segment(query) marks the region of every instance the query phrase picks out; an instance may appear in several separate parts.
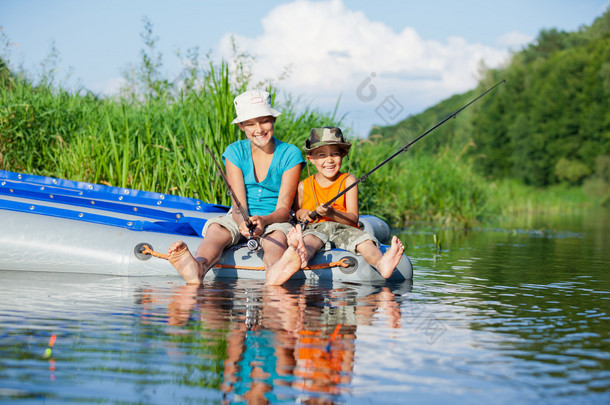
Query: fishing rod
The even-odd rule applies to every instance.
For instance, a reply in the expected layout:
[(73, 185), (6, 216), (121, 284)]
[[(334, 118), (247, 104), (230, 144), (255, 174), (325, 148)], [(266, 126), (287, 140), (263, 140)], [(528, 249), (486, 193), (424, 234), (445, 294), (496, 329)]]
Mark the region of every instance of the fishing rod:
[[(458, 110), (448, 116), (412, 141), (383, 161), (375, 167), (358, 179), (352, 184), (339, 193), (329, 201), (323, 204), (326, 207), (328, 207), (343, 195), (360, 183), (366, 180), (370, 175), (402, 152), (406, 152), (412, 145), (431, 132), (442, 125), (450, 119), (456, 117), (459, 113), (506, 81), (503, 79)], [(321, 215), (315, 210), (309, 214), (310, 223), (314, 220)]]
[(218, 170), (228, 189), (228, 193), (232, 198), (236, 205), (238, 210), (242, 216), (249, 230), (250, 236), (248, 237), (247, 246), (250, 251), (258, 250), (259, 246), (259, 242), (255, 238), (253, 232), (255, 224), (250, 221), (247, 210), (246, 211), (240, 202), (235, 195), (222, 168), (211, 151), (206, 144), (205, 149), (211, 156)]

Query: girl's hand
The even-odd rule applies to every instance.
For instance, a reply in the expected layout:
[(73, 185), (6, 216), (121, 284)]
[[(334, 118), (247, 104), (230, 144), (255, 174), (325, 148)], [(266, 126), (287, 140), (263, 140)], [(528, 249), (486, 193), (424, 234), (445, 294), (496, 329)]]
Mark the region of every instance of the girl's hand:
[[(262, 235), (264, 229), (267, 225), (264, 219), (264, 217), (256, 215), (257, 216), (254, 216), (250, 217), (250, 221), (254, 224), (253, 233), (254, 236), (258, 236)], [(249, 230), (246, 232), (248, 232), (246, 237), (249, 236)]]

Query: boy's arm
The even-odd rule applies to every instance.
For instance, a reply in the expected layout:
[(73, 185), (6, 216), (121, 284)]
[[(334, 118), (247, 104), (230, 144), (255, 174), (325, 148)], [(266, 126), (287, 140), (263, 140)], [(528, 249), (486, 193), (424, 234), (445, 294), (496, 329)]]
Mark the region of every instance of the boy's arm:
[[(359, 220), (359, 205), (358, 190), (358, 186), (356, 185), (345, 194), (346, 200), (346, 204), (347, 214), (352, 224), (357, 224)], [(349, 174), (346, 180), (346, 187), (350, 186), (357, 181), (354, 175)]]
[(260, 223), (263, 228), (269, 224), (288, 221), (290, 217), (290, 211), (298, 185), (301, 171), (301, 164), (297, 164), (283, 173), (278, 199), (275, 211), (265, 216), (258, 216), (252, 217), (252, 221), (256, 223)]
[(297, 194), (293, 205), (293, 209), (296, 215), (297, 220), (303, 222), (308, 221), (311, 211), (307, 209), (303, 208), (303, 204), (304, 188), (305, 182), (304, 180), (299, 183), (297, 190)]

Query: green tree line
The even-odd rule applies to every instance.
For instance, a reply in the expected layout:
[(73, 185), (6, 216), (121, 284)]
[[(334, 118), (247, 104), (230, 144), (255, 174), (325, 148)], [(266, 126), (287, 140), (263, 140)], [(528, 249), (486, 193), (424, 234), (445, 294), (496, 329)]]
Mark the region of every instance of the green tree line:
[(388, 137), (398, 136), (402, 138), (430, 126), (474, 97), (478, 93), (504, 78), (507, 82), (498, 88), (495, 94), (460, 115), (460, 119), (447, 124), (419, 148), (422, 153), (435, 154), (448, 145), (456, 151), (462, 151), (477, 173), (488, 179), (514, 179), (526, 185), (537, 187), (548, 187), (562, 183), (571, 186), (583, 186), (607, 195), (610, 182), (610, 9), (591, 24), (571, 33), (553, 29), (543, 30), (532, 44), (513, 55), (510, 64), (504, 68), (488, 70), (476, 90), (454, 96), (423, 112), (391, 127), (375, 128), (372, 133)]
[[(20, 69), (10, 69), (8, 58), (0, 59), (0, 169), (193, 197), (212, 203), (229, 204), (226, 188), (217, 175), (211, 157), (203, 152), (206, 145), (219, 157), (228, 144), (242, 137), (238, 128), (230, 123), (234, 116), (232, 99), (246, 88), (263, 87), (276, 96), (278, 81), (251, 83), (252, 56), (235, 49), (234, 59), (216, 64), (207, 62), (200, 65), (197, 48), (184, 53), (189, 63), (175, 80), (162, 75), (163, 60), (157, 50), (151, 22), (144, 20), (143, 47), (138, 63), (125, 71), (126, 85), (118, 96), (103, 97), (84, 90), (69, 91), (56, 82), (51, 66), (37, 83)], [(588, 200), (583, 192), (561, 188), (542, 193), (516, 181), (515, 162), (507, 172), (487, 165), (496, 155), (504, 159), (516, 154), (502, 149), (511, 145), (506, 129), (499, 123), (514, 124), (519, 110), (514, 106), (517, 82), (508, 72), (515, 68), (511, 65), (505, 71), (490, 71), (477, 89), (447, 99), (423, 113), (393, 127), (380, 128), (367, 139), (354, 139), (345, 169), (360, 177), (421, 132), (459, 108), (500, 77), (508, 76), (506, 85), (466, 110), (410, 150), (408, 155), (391, 161), (359, 186), (361, 212), (381, 216), (393, 226), (405, 226), (412, 221), (422, 220), (467, 227), (508, 213), (551, 206), (558, 210), (566, 201), (573, 206), (584, 204)], [(276, 134), (281, 140), (301, 146), (312, 127), (342, 124), (333, 112), (324, 112), (301, 107), (298, 98), (288, 95), (277, 107), (283, 112), (276, 124)], [(533, 59), (542, 64), (555, 53), (547, 46), (532, 52), (546, 53)], [(588, 165), (590, 172), (581, 182), (602, 172)], [(525, 56), (515, 55), (523, 66), (529, 66)], [(554, 172), (553, 181), (568, 182)], [(606, 118), (605, 134), (607, 140), (607, 109), (600, 107)], [(577, 155), (566, 157), (572, 163)], [(527, 112), (527, 117), (536, 118), (535, 114)], [(596, 41), (591, 33), (590, 46)], [(550, 164), (554, 171), (558, 160)], [(584, 40), (573, 46), (584, 46)]]

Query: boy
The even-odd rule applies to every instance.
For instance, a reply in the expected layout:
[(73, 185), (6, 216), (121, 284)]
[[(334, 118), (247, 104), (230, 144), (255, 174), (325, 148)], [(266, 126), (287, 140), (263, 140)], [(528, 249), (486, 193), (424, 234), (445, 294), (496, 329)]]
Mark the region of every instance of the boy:
[[(304, 161), (298, 147), (280, 141), (274, 137), (274, 121), (281, 113), (272, 107), (269, 93), (261, 90), (250, 90), (236, 97), (234, 101), (237, 116), (231, 124), (237, 124), (244, 133), (247, 139), (231, 143), (222, 155), (226, 168), (226, 176), (233, 192), (233, 200), (237, 199), (250, 215), (249, 219), (254, 225), (253, 234), (261, 237), (261, 246), (264, 252), (263, 262), (266, 269), (281, 258), (287, 247), (286, 233), (292, 228), (289, 222), (291, 205), (293, 201)], [(168, 259), (188, 284), (201, 284), (208, 270), (219, 260), (224, 248), (237, 244), (242, 238), (249, 236), (249, 230), (234, 201), (234, 208), (225, 216), (208, 220), (203, 230), (204, 238), (193, 257), (184, 241), (177, 241), (168, 248)]]
[(317, 173), (300, 182), (298, 186), (295, 211), (298, 221), (309, 221), (309, 214), (315, 210), (321, 216), (302, 233), (300, 225), (295, 227), (289, 232), (287, 239), (289, 245), (282, 258), (269, 269), (267, 280), (269, 284), (281, 285), (300, 269), (305, 267), (316, 251), (320, 249), (330, 240), (338, 248), (361, 254), (368, 263), (377, 269), (384, 278), (389, 278), (402, 256), (404, 248), (398, 237), (393, 236), (390, 248), (383, 255), (378, 247), (379, 243), (374, 237), (357, 228), (359, 217), (357, 185), (352, 188), (329, 207), (323, 205), (357, 180), (354, 176), (340, 171), (342, 160), (347, 154), (351, 146), (345, 139), (340, 129), (335, 127), (313, 128), (304, 146), (308, 159), (317, 169)]

